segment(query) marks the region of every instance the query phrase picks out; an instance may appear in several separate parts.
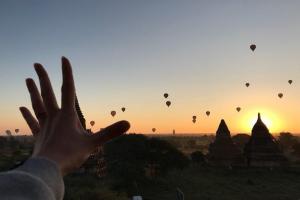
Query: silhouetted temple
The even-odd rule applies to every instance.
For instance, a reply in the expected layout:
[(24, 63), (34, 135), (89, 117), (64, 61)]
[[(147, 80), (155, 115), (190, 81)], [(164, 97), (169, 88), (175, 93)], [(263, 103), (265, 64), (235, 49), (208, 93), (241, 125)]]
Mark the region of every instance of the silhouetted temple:
[(270, 134), (268, 129), (261, 119), (260, 112), (256, 123), (252, 129), (252, 133), (250, 138), (248, 142), (245, 146), (244, 152), (247, 160), (247, 165), (249, 166), (262, 167), (267, 167), (280, 166), (286, 164), (287, 160), (283, 155), (274, 137)]
[(211, 143), (209, 147), (208, 160), (211, 165), (216, 166), (225, 166), (242, 165), (244, 160), (241, 152), (233, 142), (231, 138), (230, 132), (224, 120), (222, 119), (220, 123), (217, 131), (215, 140)]

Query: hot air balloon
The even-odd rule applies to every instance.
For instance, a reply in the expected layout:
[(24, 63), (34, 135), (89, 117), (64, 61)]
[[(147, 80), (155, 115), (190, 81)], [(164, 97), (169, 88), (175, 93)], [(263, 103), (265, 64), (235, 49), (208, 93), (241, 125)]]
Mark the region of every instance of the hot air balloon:
[(251, 86), (249, 85), (251, 84), (247, 82), (245, 85), (247, 87)]
[(167, 101), (166, 104), (168, 107), (171, 105), (171, 101)]
[(12, 135), (10, 130), (7, 130), (5, 131), (8, 136), (11, 136)]
[(195, 123), (196, 123), (196, 119), (193, 119), (192, 122)]
[(113, 117), (116, 115), (116, 111), (111, 111), (112, 118)]
[(278, 97), (281, 98), (283, 97), (283, 93), (278, 93)]
[(293, 80), (288, 80), (288, 83), (291, 84), (293, 83)]
[(152, 129), (153, 134), (156, 130), (156, 128), (152, 128)]
[(209, 116), (210, 115), (210, 111), (206, 111), (206, 115)]
[(19, 129), (15, 129), (15, 133), (19, 133)]
[(242, 110), (240, 109), (242, 108), (238, 107), (236, 108), (237, 112), (240, 112)]
[(196, 120), (197, 116), (193, 116), (192, 118)]
[(125, 112), (126, 109), (127, 108), (123, 107), (121, 108), (122, 112)]
[(163, 97), (164, 95), (164, 98), (168, 98), (169, 94), (168, 96), (168, 93), (164, 93)]
[(256, 45), (255, 44), (251, 44), (250, 47), (250, 48), (254, 53), (255, 48), (256, 50)]
[(93, 126), (95, 125), (95, 121), (90, 121), (90, 125)]

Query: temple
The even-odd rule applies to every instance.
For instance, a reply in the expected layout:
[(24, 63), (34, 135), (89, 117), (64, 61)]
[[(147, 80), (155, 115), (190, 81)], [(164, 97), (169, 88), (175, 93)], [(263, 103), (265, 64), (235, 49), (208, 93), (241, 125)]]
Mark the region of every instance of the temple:
[(231, 138), (230, 132), (224, 120), (222, 119), (220, 123), (217, 131), (215, 140), (211, 143), (209, 147), (208, 160), (209, 163), (214, 166), (226, 166), (243, 165), (244, 161), (243, 157), (241, 152), (233, 142)]
[(244, 152), (247, 162), (248, 167), (249, 166), (256, 167), (268, 167), (281, 166), (286, 164), (287, 160), (283, 155), (276, 140), (275, 139), (270, 133), (268, 129), (261, 119), (260, 113), (258, 113), (258, 118), (256, 124), (253, 126), (251, 136), (247, 144), (245, 145)]

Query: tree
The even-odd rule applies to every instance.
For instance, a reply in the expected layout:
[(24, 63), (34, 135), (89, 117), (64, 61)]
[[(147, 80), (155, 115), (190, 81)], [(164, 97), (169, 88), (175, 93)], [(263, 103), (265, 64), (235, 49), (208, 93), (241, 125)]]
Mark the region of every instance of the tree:
[(282, 149), (289, 149), (293, 147), (297, 142), (297, 140), (295, 136), (288, 132), (281, 132), (279, 136), (279, 140), (278, 141)]
[(191, 156), (190, 154), (192, 162), (196, 164), (205, 164), (206, 161), (205, 156), (201, 151), (196, 151), (192, 153), (191, 152)]
[(292, 154), (298, 157), (300, 157), (300, 143), (298, 142), (296, 142), (293, 146), (292, 148), (293, 150)]
[(239, 149), (242, 150), (244, 149), (245, 144), (247, 144), (250, 138), (251, 137), (247, 134), (236, 134), (238, 135), (234, 135), (232, 138), (232, 142), (233, 140), (234, 144), (236, 144)]
[(147, 181), (146, 171), (154, 171), (153, 175), (160, 176), (164, 175), (169, 171), (173, 169), (182, 169), (188, 165), (189, 161), (187, 157), (168, 142), (157, 138), (149, 138), (143, 135), (137, 134), (131, 134), (127, 135), (124, 135), (108, 143), (104, 147), (104, 155), (107, 165), (107, 170), (108, 176), (114, 180), (114, 184), (117, 188), (121, 187), (134, 188), (134, 182), (138, 183)]

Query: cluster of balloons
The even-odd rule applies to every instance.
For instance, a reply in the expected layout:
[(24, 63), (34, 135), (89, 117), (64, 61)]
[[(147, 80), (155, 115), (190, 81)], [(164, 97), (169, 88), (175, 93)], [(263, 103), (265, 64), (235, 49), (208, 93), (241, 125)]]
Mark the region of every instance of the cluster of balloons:
[[(195, 116), (192, 116), (192, 122), (195, 123), (196, 123), (197, 119), (197, 116), (193, 115)], [(211, 113), (210, 111), (206, 111), (205, 113), (207, 117), (209, 117)]]
[[(283, 96), (283, 93), (279, 92), (281, 93), (279, 93), (276, 95), (280, 98), (283, 98), (284, 94)], [(293, 82), (293, 80), (288, 80), (288, 83), (291, 85)]]
[[(171, 102), (170, 100), (167, 100), (169, 96), (169, 94), (168, 93), (164, 93), (163, 96), (167, 101), (165, 103), (167, 107), (170, 107), (172, 103)], [(251, 43), (250, 48), (252, 51), (253, 52), (255, 51), (257, 46), (254, 44), (252, 44)], [(197, 119), (197, 116), (193, 115), (195, 116), (192, 116), (192, 122), (195, 123), (196, 123)], [(239, 112), (243, 109), (239, 106), (235, 108), (237, 112)], [(205, 113), (207, 117), (209, 117), (211, 113), (208, 109)], [(114, 110), (110, 113), (113, 118), (116, 114), (116, 111)], [(248, 82), (246, 82), (245, 85), (247, 88), (250, 87), (250, 83)], [(278, 97), (281, 98), (283, 97), (283, 93), (278, 93)], [(94, 126), (95, 122), (96, 121), (92, 121), (90, 122), (91, 126)], [(288, 80), (288, 83), (291, 85), (293, 82), (293, 80)], [(126, 108), (124, 107), (121, 108), (122, 112), (125, 112)], [(152, 132), (154, 133), (156, 132), (156, 128), (152, 128)], [(17, 131), (16, 132), (17, 134)]]
[[(113, 118), (117, 113), (115, 110), (112, 110), (110, 113)], [(123, 106), (121, 109), (122, 112), (125, 112), (126, 110), (125, 106), (124, 108)]]
[[(257, 44), (252, 44), (251, 43), (250, 48), (252, 51), (253, 52), (255, 51), (257, 46), (255, 45)], [(197, 116), (193, 115), (195, 116), (192, 116), (192, 122), (195, 123), (196, 123), (197, 119)], [(237, 112), (239, 112), (243, 109), (239, 106), (235, 108)], [(164, 93), (163, 95), (166, 100), (169, 96), (169, 94), (168, 93)], [(209, 110), (205, 112), (206, 116), (209, 117), (211, 113)], [(166, 101), (166, 105), (169, 107), (171, 105), (171, 101), (167, 100), (169, 101)], [(250, 87), (250, 83), (248, 82), (246, 82), (245, 85), (247, 88)], [(281, 98), (283, 97), (283, 93), (278, 93), (278, 97)], [(291, 85), (293, 82), (293, 80), (288, 80), (288, 83)], [(155, 132), (156, 130), (156, 128), (152, 128), (152, 132)]]
[[(13, 135), (11, 134), (13, 133), (9, 130), (6, 130), (5, 133), (9, 136)], [(16, 134), (18, 134), (20, 130), (20, 128), (19, 130), (18, 128), (14, 130)]]
[[(284, 97), (283, 96), (283, 92), (282, 94), (281, 92), (276, 95), (280, 98)], [(291, 85), (293, 82), (293, 80), (288, 80), (288, 83)], [(250, 86), (250, 83), (246, 82), (248, 83), (245, 83), (245, 86), (248, 87)], [(239, 111), (238, 110), (238, 112), (239, 112)]]
[[(251, 44), (250, 47), (250, 48), (254, 53), (255, 48), (256, 50), (256, 45), (255, 44)], [(211, 113), (209, 110), (207, 111), (205, 112), (207, 113), (205, 113), (207, 117), (209, 117)], [(192, 121), (194, 123), (196, 123), (196, 118), (198, 117), (194, 116), (191, 118), (193, 118)], [(236, 111), (239, 112), (241, 111), (241, 107), (237, 106), (239, 107), (236, 107)], [(249, 84), (251, 83), (247, 82), (245, 84), (246, 87), (248, 87), (251, 85)], [(290, 84), (293, 82), (290, 80), (289, 81)], [(291, 83), (290, 82), (291, 81)]]
[[(168, 93), (164, 93), (163, 95), (166, 100), (169, 96), (169, 94)], [(167, 100), (169, 101), (166, 101), (166, 105), (169, 107), (171, 105), (171, 101)]]

